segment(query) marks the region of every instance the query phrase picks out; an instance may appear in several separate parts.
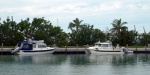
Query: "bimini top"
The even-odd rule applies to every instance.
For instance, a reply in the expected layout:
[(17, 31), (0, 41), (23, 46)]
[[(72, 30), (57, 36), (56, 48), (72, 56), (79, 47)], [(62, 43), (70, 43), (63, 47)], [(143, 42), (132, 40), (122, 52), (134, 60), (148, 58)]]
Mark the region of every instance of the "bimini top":
[(33, 48), (33, 47), (32, 43), (25, 42), (21, 42), (19, 48), (20, 46), (20, 50), (32, 50)]

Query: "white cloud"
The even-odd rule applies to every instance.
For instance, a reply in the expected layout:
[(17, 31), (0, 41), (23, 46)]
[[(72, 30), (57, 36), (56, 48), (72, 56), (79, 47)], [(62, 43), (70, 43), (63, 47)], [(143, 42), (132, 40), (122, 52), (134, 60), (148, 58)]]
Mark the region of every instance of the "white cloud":
[[(88, 21), (98, 27), (99, 27), (98, 25), (103, 23), (103, 22), (107, 22), (102, 25), (109, 24), (111, 23), (106, 23), (111, 21), (114, 19), (121, 18), (122, 18), (126, 19), (130, 21), (134, 21), (131, 23), (145, 19), (150, 18), (150, 14), (149, 16), (150, 10), (150, 1), (148, 0), (140, 1), (142, 0), (106, 0), (95, 0), (97, 1), (89, 0), (17, 0), (13, 1), (7, 0), (0, 0), (0, 13), (5, 19), (7, 16), (11, 15), (15, 17), (20, 17), (21, 19), (29, 17), (36, 17), (38, 16), (47, 18), (54, 21), (57, 18), (59, 18), (61, 22), (62, 20), (62, 26), (64, 21), (64, 24), (68, 24), (69, 21), (71, 21), (77, 17), (83, 19), (84, 21), (84, 19)], [(98, 19), (102, 21), (102, 22), (98, 21), (96, 20)], [(148, 21), (145, 22), (148, 23)], [(5, 15), (6, 17), (4, 17)]]

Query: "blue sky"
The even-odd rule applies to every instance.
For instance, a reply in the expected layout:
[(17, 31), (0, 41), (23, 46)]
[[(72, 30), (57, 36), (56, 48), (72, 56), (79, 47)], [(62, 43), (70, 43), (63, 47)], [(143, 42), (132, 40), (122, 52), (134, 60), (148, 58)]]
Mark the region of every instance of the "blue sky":
[[(112, 23), (114, 19), (119, 19), (121, 18), (123, 22), (127, 22), (129, 23), (124, 26), (127, 26), (129, 30), (133, 30), (135, 25), (138, 32), (142, 33), (144, 32), (143, 27), (144, 25), (146, 32), (150, 32), (150, 0), (0, 0), (0, 16), (4, 21), (7, 17), (8, 16), (13, 16), (15, 21), (19, 22), (22, 19), (26, 19), (28, 16), (31, 20), (32, 19), (35, 17), (45, 17), (46, 20), (50, 20), (51, 21), (53, 25), (57, 26), (57, 25), (61, 27), (65, 32), (69, 32), (70, 30), (67, 28), (70, 21), (71, 22), (76, 18), (80, 18), (78, 19), (83, 20), (83, 23), (87, 23), (95, 26), (93, 27), (96, 28), (97, 28), (103, 31), (106, 31), (107, 28), (112, 28), (111, 22)], [(57, 22), (57, 18), (58, 20), (58, 25)]]

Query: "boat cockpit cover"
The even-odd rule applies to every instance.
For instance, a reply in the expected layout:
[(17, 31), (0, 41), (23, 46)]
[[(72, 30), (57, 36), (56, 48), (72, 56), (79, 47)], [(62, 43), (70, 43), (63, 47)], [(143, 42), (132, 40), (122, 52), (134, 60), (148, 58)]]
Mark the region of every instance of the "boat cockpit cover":
[(32, 44), (30, 44), (27, 42), (22, 42), (22, 46), (21, 50), (32, 50), (33, 48)]

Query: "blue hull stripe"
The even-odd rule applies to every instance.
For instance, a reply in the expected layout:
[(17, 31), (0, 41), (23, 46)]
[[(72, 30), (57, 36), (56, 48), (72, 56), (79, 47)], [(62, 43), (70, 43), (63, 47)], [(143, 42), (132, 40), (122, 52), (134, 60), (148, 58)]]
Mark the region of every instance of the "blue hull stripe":
[(24, 52), (44, 52), (53, 51), (55, 49), (50, 49), (52, 50), (30, 50), (32, 51), (24, 50), (25, 51), (21, 50)]

